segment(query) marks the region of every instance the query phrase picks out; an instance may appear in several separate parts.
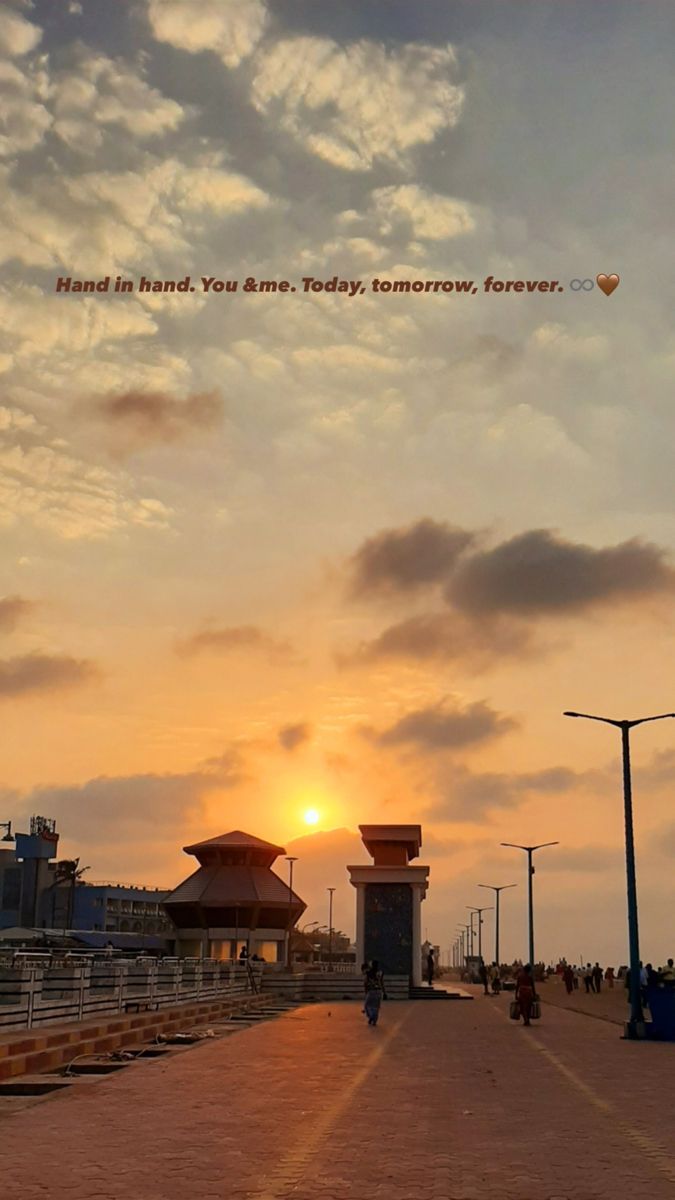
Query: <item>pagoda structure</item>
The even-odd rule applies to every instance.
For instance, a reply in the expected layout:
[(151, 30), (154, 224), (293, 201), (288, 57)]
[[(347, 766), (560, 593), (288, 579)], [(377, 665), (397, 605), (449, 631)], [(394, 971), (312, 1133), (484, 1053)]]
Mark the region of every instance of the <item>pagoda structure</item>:
[(177, 950), (181, 957), (197, 957), (224, 960), (237, 959), (243, 947), (266, 962), (284, 962), (286, 942), (291, 930), (306, 908), (305, 902), (271, 868), (277, 858), (286, 853), (283, 848), (241, 831), (236, 830), (183, 848), (186, 853), (195, 856), (199, 864), (198, 869), (172, 891), (164, 902), (164, 907), (176, 927)]
[(357, 964), (376, 959), (385, 975), (408, 975), (414, 986), (422, 983), (421, 930), (421, 904), (427, 892), (429, 866), (409, 865), (419, 854), (422, 840), (420, 825), (360, 825), (359, 829), (365, 846), (374, 861), (371, 865), (356, 865), (347, 867), (352, 885), (356, 888), (356, 934)]

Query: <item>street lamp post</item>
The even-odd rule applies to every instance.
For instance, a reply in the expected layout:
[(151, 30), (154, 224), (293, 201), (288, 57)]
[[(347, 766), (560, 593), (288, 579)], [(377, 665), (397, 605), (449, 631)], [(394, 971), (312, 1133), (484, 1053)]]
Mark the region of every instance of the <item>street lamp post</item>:
[(288, 902), (289, 906), (288, 929), (287, 952), (287, 959), (286, 966), (289, 971), (292, 965), (291, 945), (292, 931), (292, 916), (293, 894), (293, 870), (294, 864), (297, 860), (297, 857), (289, 856), (285, 856), (286, 860), (289, 864), (289, 884), (288, 886), (289, 898)]
[(461, 955), (462, 960), (459, 965), (463, 968), (466, 964), (466, 958), (468, 953), (469, 941), (468, 943), (469, 931), (469, 924), (458, 925), (460, 931), (459, 936), (460, 939)]
[[(471, 957), (474, 958), (474, 927), (473, 925), (474, 913), (472, 910), (470, 914), (469, 935), (469, 952)], [(466, 906), (467, 908), (470, 906)]]
[(495, 892), (496, 901), (495, 910), (495, 962), (498, 968), (500, 964), (500, 895), (501, 891), (517, 886), (516, 884), (498, 886), (479, 884), (479, 887), (491, 889)]
[(630, 1018), (625, 1027), (625, 1037), (630, 1038), (644, 1037), (644, 1022), (640, 990), (640, 960), (638, 914), (633, 821), (629, 734), (631, 729), (644, 723), (675, 717), (675, 713), (668, 713), (632, 720), (618, 720), (582, 713), (567, 711), (564, 716), (594, 720), (616, 727), (621, 730), (622, 747), (625, 842), (630, 973)]
[(491, 911), (493, 907), (475, 907), (471, 909), (472, 917), (474, 912), (478, 915), (478, 952), (479, 962), (482, 962), (482, 929), (483, 919), (482, 915), (484, 911)]
[(534, 955), (534, 928), (533, 905), (533, 887), (532, 880), (534, 872), (534, 868), (532, 862), (533, 853), (538, 849), (559, 844), (559, 842), (555, 841), (531, 846), (525, 846), (517, 844), (507, 843), (500, 843), (503, 846), (522, 849), (527, 853), (528, 859), (528, 909), (529, 943), (528, 947), (529, 959), (534, 977), (535, 962)]
[(327, 890), (329, 894), (329, 929), (328, 952), (328, 969), (331, 973), (333, 970), (333, 895), (336, 887), (328, 887)]

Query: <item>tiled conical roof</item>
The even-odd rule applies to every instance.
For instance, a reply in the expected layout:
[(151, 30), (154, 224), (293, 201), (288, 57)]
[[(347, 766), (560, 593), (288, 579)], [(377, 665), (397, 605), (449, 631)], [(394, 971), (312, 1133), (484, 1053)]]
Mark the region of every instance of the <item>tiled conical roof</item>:
[(245, 848), (263, 850), (274, 852), (276, 856), (285, 854), (285, 849), (239, 830), (235, 830), (185, 847), (183, 852), (192, 853), (200, 849), (224, 847), (222, 848)]

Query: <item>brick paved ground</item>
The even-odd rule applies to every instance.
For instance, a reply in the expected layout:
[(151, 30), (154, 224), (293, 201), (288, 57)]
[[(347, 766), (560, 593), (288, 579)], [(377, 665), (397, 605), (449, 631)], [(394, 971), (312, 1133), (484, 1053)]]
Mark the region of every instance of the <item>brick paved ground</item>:
[(616, 983), (613, 989), (608, 988), (604, 983), (600, 994), (586, 993), (583, 985), (568, 995), (562, 980), (553, 977), (540, 987), (542, 997), (546, 1003), (552, 1003), (556, 1006), (578, 1011), (623, 1025), (629, 1014), (627, 992), (622, 983)]
[(508, 1020), (508, 996), (471, 1001), (388, 1003), (378, 1028), (368, 1028), (356, 1004), (312, 1005), (161, 1062), (132, 1065), (110, 1080), (42, 1102), (1, 1122), (4, 1194), (24, 1200), (242, 1200), (346, 1200), (350, 1197), (396, 1200), (612, 1200), (625, 1196), (663, 1200), (675, 1198), (675, 1045), (622, 1042), (616, 1026), (547, 1005), (541, 1022), (529, 1030)]

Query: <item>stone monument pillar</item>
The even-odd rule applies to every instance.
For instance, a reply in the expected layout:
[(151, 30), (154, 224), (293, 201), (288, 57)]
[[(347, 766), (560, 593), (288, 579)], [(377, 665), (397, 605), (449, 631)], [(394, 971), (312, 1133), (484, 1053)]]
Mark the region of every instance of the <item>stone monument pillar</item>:
[(364, 960), (377, 959), (385, 975), (408, 975), (415, 986), (422, 983), (421, 943), (421, 903), (426, 895), (429, 867), (419, 865), (411, 866), (409, 861), (418, 857), (421, 844), (421, 827), (417, 825), (359, 825), (364, 845), (373, 858), (373, 864), (348, 866), (350, 881), (356, 889), (356, 931), (357, 969)]

